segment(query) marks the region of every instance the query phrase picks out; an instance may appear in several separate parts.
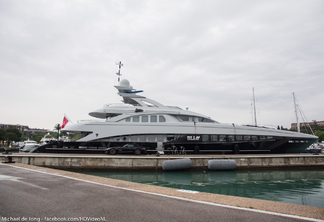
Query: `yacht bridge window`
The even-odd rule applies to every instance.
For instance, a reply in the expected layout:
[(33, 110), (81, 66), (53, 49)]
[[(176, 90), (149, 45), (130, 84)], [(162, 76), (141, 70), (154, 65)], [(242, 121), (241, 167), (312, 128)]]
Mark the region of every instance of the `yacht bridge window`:
[(189, 121), (189, 116), (180, 116), (182, 115), (178, 116), (178, 118), (182, 121)]
[(215, 122), (213, 120), (205, 118), (199, 117), (198, 118), (198, 122)]
[(152, 122), (150, 123), (162, 122), (166, 122), (166, 118), (162, 115), (145, 115), (141, 116), (138, 116), (128, 117), (123, 120), (120, 121), (131, 122), (141, 122), (145, 123)]
[(214, 120), (206, 118), (200, 117), (191, 116), (183, 115), (177, 115), (176, 117), (180, 120), (186, 122), (192, 121), (193, 122), (215, 122)]

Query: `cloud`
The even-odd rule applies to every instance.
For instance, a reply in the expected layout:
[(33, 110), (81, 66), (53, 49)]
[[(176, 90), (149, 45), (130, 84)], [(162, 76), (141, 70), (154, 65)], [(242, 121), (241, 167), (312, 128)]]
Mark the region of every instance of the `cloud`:
[(301, 1), (207, 1), (203, 3), (196, 1), (45, 1), (39, 0), (13, 1), (0, 0), (0, 80), (3, 93), (0, 123), (24, 124), (33, 127), (48, 128), (52, 129), (56, 123), (61, 123), (64, 112), (73, 120), (88, 118), (88, 113), (106, 103), (121, 101), (112, 85), (117, 85), (117, 67), (114, 62), (121, 60), (124, 64), (121, 77), (129, 79), (134, 88), (145, 90), (143, 95), (169, 105), (175, 105), (205, 114), (220, 122), (251, 123), (251, 111), (252, 87), (256, 90), (258, 123), (289, 127), (294, 118), (292, 92), (295, 92), (305, 114), (311, 119), (323, 120), (322, 110), (324, 106), (321, 102), (324, 64), (323, 26), (324, 16), (322, 11), (324, 4), (321, 0)]

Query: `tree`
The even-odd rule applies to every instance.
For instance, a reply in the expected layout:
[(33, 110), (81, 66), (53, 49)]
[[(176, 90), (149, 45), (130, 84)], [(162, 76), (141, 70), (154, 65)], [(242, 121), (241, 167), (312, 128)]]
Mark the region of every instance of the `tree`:
[(14, 128), (10, 127), (11, 128), (7, 128), (5, 131), (6, 135), (9, 133), (14, 133), (16, 135), (16, 139), (14, 140), (20, 140), (22, 136), (22, 135), (21, 131), (16, 128)]
[(324, 131), (316, 131), (314, 134), (319, 137), (318, 140), (318, 142), (320, 142), (324, 141)]
[(18, 138), (16, 134), (12, 132), (8, 132), (7, 131), (6, 136), (8, 140), (8, 145), (7, 143), (8, 147), (10, 145), (12, 141), (16, 141)]
[(0, 129), (0, 146), (1, 144), (2, 146), (1, 141), (4, 141), (5, 140), (5, 136), (4, 133), (5, 133), (3, 129)]
[(59, 140), (60, 131), (61, 129), (61, 125), (60, 124), (56, 124), (54, 128), (54, 130), (57, 130), (58, 131), (57, 138)]

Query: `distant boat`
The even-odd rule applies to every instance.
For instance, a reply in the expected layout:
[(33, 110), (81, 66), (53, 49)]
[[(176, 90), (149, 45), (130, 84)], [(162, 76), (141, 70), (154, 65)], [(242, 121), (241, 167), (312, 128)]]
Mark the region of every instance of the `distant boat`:
[(31, 140), (28, 140), (24, 141), (23, 147), (22, 145), (19, 149), (19, 152), (27, 153), (33, 151), (31, 150), (37, 149), (40, 145), (36, 143), (38, 142)]
[(44, 145), (54, 141), (57, 141), (57, 139), (53, 137), (53, 136), (48, 133), (48, 134), (45, 135), (40, 141), (40, 145)]
[(309, 148), (305, 149), (302, 153), (306, 153), (319, 154), (323, 152), (324, 152), (324, 143), (316, 143), (312, 144)]

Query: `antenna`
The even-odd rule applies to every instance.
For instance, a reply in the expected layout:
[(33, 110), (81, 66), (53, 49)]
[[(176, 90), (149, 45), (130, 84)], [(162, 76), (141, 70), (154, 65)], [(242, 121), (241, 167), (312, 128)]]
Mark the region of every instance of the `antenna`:
[(116, 74), (118, 75), (118, 85), (120, 85), (120, 76), (123, 74), (120, 73), (121, 69), (121, 68), (123, 65), (121, 62), (121, 61), (114, 63), (119, 66), (119, 70)]

